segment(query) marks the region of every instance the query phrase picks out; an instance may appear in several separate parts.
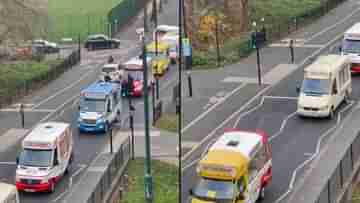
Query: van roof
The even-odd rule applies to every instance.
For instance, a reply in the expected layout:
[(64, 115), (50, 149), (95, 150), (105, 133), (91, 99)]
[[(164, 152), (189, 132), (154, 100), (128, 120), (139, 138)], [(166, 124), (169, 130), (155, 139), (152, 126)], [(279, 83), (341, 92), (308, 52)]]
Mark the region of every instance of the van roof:
[(5, 202), (3, 201), (7, 200), (9, 194), (15, 193), (16, 191), (16, 187), (13, 185), (1, 182), (0, 183), (0, 202)]
[(343, 64), (348, 62), (348, 58), (346, 56), (334, 55), (325, 55), (327, 56), (322, 56), (318, 57), (316, 61), (315, 61), (311, 64), (305, 68), (305, 72), (325, 73), (327, 74), (333, 72), (334, 72), (342, 66)]
[(252, 157), (252, 154), (256, 148), (256, 146), (260, 144), (262, 141), (262, 136), (254, 132), (236, 131), (231, 131), (229, 132), (225, 132), (212, 146), (209, 150), (209, 151), (222, 150), (228, 151), (239, 152), (245, 156), (249, 158)]
[(345, 38), (346, 36), (346, 35), (351, 34), (357, 34), (357, 37), (359, 37), (360, 33), (360, 22), (356, 23), (352, 26), (352, 27), (345, 31)]
[(62, 133), (68, 128), (69, 128), (70, 124), (66, 123), (58, 122), (45, 122), (47, 123), (42, 123), (37, 125), (25, 138), (23, 141), (23, 146), (31, 148), (31, 144), (29, 143), (45, 144), (49, 144), (47, 143), (53, 144)]

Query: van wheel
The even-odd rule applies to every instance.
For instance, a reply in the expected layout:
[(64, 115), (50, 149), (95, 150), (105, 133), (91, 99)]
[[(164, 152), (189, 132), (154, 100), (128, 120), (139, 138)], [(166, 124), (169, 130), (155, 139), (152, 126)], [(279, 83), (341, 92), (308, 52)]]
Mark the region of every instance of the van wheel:
[(344, 98), (344, 101), (347, 105), (350, 101), (350, 97), (348, 92), (346, 91)]
[(53, 180), (48, 181), (50, 182), (49, 189), (49, 191), (47, 192), (52, 193), (55, 191), (55, 184)]
[(260, 190), (258, 200), (260, 201), (264, 199), (265, 199), (265, 187), (262, 187)]
[(335, 108), (331, 107), (328, 118), (331, 119), (335, 118), (334, 117), (334, 109)]

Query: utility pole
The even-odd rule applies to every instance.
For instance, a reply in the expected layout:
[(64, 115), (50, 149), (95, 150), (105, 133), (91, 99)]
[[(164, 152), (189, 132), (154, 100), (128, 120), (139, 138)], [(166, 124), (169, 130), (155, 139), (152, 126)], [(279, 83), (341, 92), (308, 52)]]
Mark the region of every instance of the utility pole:
[[(153, 199), (153, 187), (151, 171), (151, 157), (150, 142), (149, 121), (149, 105), (148, 92), (148, 88), (144, 88), (144, 111), (145, 133), (145, 175), (144, 179), (145, 191), (145, 198), (147, 203), (152, 203)], [(147, 58), (145, 42), (145, 38), (144, 36), (142, 40), (143, 58), (142, 56), (144, 70), (143, 68), (143, 74), (144, 84), (148, 84), (148, 79), (147, 62), (146, 58)]]
[(179, 0), (178, 11), (178, 17), (179, 37), (178, 41), (179, 45), (179, 62), (178, 64), (179, 68), (178, 72), (179, 82), (178, 88), (179, 93), (177, 101), (178, 111), (179, 109), (178, 120), (178, 184), (179, 186), (178, 191), (179, 199), (178, 197), (179, 203), (182, 203), (182, 167), (181, 163), (182, 151), (182, 131), (181, 133), (182, 127), (182, 111), (181, 107), (182, 93), (181, 94), (182, 88), (182, 57), (183, 53), (182, 40), (183, 36), (182, 35), (182, 22), (183, 14), (182, 16), (183, 6), (183, 0)]
[(221, 66), (220, 65), (220, 52), (219, 39), (218, 28), (219, 30), (218, 25), (219, 27), (218, 23), (219, 24), (218, 16), (216, 17), (215, 30), (216, 45), (217, 57), (217, 67)]
[(144, 9), (144, 16), (143, 21), (144, 19), (143, 25), (144, 23), (144, 37), (145, 35), (148, 31), (147, 20), (148, 22), (147, 17), (148, 19), (147, 12), (147, 5), (145, 2)]
[(130, 96), (129, 99), (129, 112), (130, 116), (129, 119), (130, 119), (129, 121), (131, 133), (131, 142), (132, 148), (131, 146), (132, 152), (132, 160), (134, 160), (135, 156), (135, 145), (134, 128), (134, 120), (133, 116), (135, 109), (135, 108), (132, 104), (132, 100)]
[(294, 46), (293, 48), (294, 41), (295, 40), (291, 39), (289, 44), (290, 52), (291, 59), (291, 63), (294, 64)]
[(261, 67), (260, 58), (259, 47), (257, 42), (255, 42), (256, 44), (256, 48), (257, 60), (258, 76), (258, 83), (260, 87), (262, 83), (261, 78)]
[[(158, 60), (158, 34), (157, 29), (158, 25), (157, 6), (157, 0), (153, 0), (153, 9), (154, 15), (155, 33), (155, 52), (156, 60)], [(155, 76), (156, 86), (156, 98), (158, 101), (159, 97), (159, 80), (158, 75)], [(158, 65), (156, 62), (156, 71), (157, 75), (159, 72)]]

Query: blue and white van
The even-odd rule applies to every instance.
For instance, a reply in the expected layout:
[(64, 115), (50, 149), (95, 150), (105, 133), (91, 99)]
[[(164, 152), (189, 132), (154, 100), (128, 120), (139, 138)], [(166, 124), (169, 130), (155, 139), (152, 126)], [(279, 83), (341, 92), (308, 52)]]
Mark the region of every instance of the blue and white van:
[(86, 88), (81, 91), (80, 99), (79, 104), (79, 110), (78, 125), (80, 132), (108, 132), (110, 126), (113, 122), (121, 120), (122, 100), (121, 93), (121, 85), (117, 83), (105, 82), (98, 82), (92, 84)]

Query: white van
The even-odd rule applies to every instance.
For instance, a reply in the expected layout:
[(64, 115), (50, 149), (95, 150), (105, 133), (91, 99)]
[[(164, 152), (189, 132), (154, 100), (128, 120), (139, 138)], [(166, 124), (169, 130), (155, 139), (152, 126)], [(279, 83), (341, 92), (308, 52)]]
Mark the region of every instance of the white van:
[(19, 197), (18, 192), (15, 186), (10, 184), (4, 183), (0, 183), (0, 203), (19, 203)]
[(360, 23), (356, 23), (344, 33), (344, 38), (340, 49), (341, 55), (344, 55), (349, 57), (351, 63), (351, 72), (354, 73), (360, 73)]
[(346, 56), (332, 55), (328, 55), (326, 56), (321, 56), (304, 70), (304, 78), (301, 89), (298, 86), (297, 90), (300, 94), (298, 100), (297, 111), (298, 115), (316, 117), (326, 117), (333, 118), (335, 109), (340, 105), (343, 100), (348, 100), (352, 90), (351, 83), (350, 61)]
[(55, 185), (68, 170), (73, 158), (73, 142), (71, 126), (67, 123), (51, 122), (43, 123), (36, 126), (25, 138), (22, 143), (22, 151), (17, 159), (16, 180), (16, 186), (19, 191), (32, 192), (38, 192), (42, 191), (53, 192), (55, 189)]

